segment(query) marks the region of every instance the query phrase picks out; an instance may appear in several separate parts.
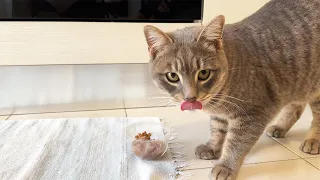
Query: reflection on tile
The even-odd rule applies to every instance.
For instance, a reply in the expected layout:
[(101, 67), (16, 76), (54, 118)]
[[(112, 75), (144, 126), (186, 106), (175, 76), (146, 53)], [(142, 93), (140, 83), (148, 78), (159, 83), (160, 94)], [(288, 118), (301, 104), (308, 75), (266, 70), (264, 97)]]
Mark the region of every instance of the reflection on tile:
[(135, 64), (133, 68), (129, 66), (125, 66), (126, 71), (127, 75), (123, 78), (124, 90), (124, 102), (126, 108), (143, 107), (150, 107), (169, 106), (173, 104), (169, 100), (168, 95), (160, 91), (153, 83), (149, 74), (148, 64)]
[(90, 111), (72, 112), (52, 113), (35, 114), (15, 115), (9, 116), (11, 117), (7, 120), (18, 120), (37, 119), (43, 119), (62, 118), (90, 118), (109, 117), (125, 117), (126, 115), (125, 111), (124, 109), (120, 109), (118, 110), (108, 110), (94, 111)]
[(315, 157), (315, 155), (311, 155), (304, 153), (299, 149), (301, 144), (303, 141), (311, 125), (312, 118), (312, 114), (311, 110), (309, 106), (308, 105), (306, 109), (304, 112), (301, 117), (298, 121), (291, 129), (286, 135), (285, 138), (278, 138), (280, 139), (273, 138), (285, 146), (296, 154), (303, 158), (311, 157)]
[[(162, 118), (169, 124), (176, 129), (178, 136), (178, 141), (186, 145), (186, 151), (188, 155), (188, 160), (193, 164), (188, 169), (197, 168), (201, 168), (212, 167), (213, 164), (212, 161), (198, 160), (194, 155), (194, 148), (201, 143), (206, 142), (209, 136), (209, 118), (207, 114), (200, 112), (182, 112), (176, 107), (169, 107), (165, 108), (155, 108), (133, 109), (126, 109), (128, 117), (133, 116), (154, 116)], [(299, 157), (294, 154), (278, 143), (270, 138), (264, 135), (260, 139), (247, 157), (245, 161), (246, 164), (251, 163), (265, 162), (281, 160), (293, 159), (297, 159)]]
[[(294, 160), (274, 162), (265, 163), (257, 164), (244, 165), (241, 169), (238, 176), (237, 180), (298, 180), (303, 179), (314, 180), (318, 180), (320, 175), (320, 171), (315, 168), (303, 160)], [(186, 172), (193, 174), (192, 175), (192, 180), (208, 179), (211, 170), (209, 167), (205, 169), (190, 170)]]
[(0, 77), (4, 77), (0, 85), (0, 115), (4, 115), (11, 114), (12, 110), (16, 114), (50, 112), (58, 112), (99, 109), (107, 109), (124, 108), (124, 103), (127, 108), (161, 106), (171, 106), (167, 95), (159, 91), (153, 83), (149, 74), (148, 64), (106, 64), (104, 65), (62, 65), (40, 66), (16, 66), (0, 67)]
[(38, 106), (22, 107), (16, 108), (13, 112), (13, 114), (20, 114), (39, 113), (60, 112), (80, 111), (95, 110), (121, 109), (124, 108), (123, 102), (122, 99), (113, 99), (115, 100), (97, 101), (93, 101), (89, 102), (64, 104), (48, 105)]
[(6, 120), (8, 117), (9, 116), (0, 116), (0, 120)]
[(149, 107), (163, 107), (174, 106), (174, 104), (170, 99), (169, 95), (165, 94), (161, 92), (151, 84), (150, 86), (146, 84), (145, 87), (141, 88), (138, 87), (130, 89), (130, 92), (136, 95), (131, 95), (129, 98), (128, 95), (124, 97), (124, 105), (126, 108), (130, 108)]
[[(142, 96), (133, 98), (125, 98), (124, 102), (126, 108), (134, 108), (153, 107), (169, 107), (174, 106), (174, 103), (171, 102), (169, 96), (164, 94), (162, 94), (156, 90), (152, 93), (148, 92)], [(133, 93), (138, 93), (139, 90), (135, 89), (136, 90), (132, 90)]]
[(50, 112), (55, 112), (100, 109), (107, 109), (124, 108), (123, 101), (126, 108), (144, 107), (172, 106), (166, 93), (161, 92), (153, 83), (149, 74), (148, 64), (109, 64), (107, 65), (63, 65), (41, 66), (24, 66), (0, 67), (0, 77), (5, 77), (0, 86), (0, 99), (2, 100), (0, 106), (0, 114), (10, 114), (13, 109), (15, 114)]
[(13, 108), (0, 108), (0, 116), (3, 115), (8, 115), (12, 114), (13, 110), (14, 112)]
[(304, 159), (307, 161), (312, 164), (312, 165), (316, 167), (320, 170), (320, 157), (315, 157), (317, 158), (310, 158)]
[(65, 104), (83, 102), (102, 101), (112, 99), (121, 99), (123, 93), (121, 80), (122, 76), (126, 76), (123, 70), (123, 65), (111, 64), (113, 65), (63, 65), (41, 66), (10, 66), (0, 67), (0, 77), (4, 77), (0, 85), (0, 97), (1, 101), (0, 108), (11, 108), (35, 106), (58, 104)]

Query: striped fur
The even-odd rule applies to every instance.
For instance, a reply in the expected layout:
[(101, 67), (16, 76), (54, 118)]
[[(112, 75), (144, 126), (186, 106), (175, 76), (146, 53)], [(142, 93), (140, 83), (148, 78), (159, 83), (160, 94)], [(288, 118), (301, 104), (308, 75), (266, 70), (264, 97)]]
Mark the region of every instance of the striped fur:
[[(301, 146), (303, 152), (311, 154), (320, 154), (320, 33), (320, 0), (272, 0), (261, 9), (249, 17), (235, 24), (224, 25), (224, 16), (218, 16), (205, 27), (188, 27), (168, 33), (164, 33), (156, 28), (148, 26), (144, 31), (148, 42), (150, 55), (150, 72), (155, 83), (159, 88), (171, 94), (176, 101), (182, 102), (185, 97), (194, 96), (203, 103), (204, 110), (211, 115), (211, 136), (208, 142), (196, 148), (196, 157), (203, 159), (212, 159), (219, 158), (219, 162), (213, 169), (211, 175), (213, 179), (222, 180), (232, 180), (236, 178), (239, 169), (245, 157), (271, 120), (281, 111), (281, 116), (274, 126), (270, 126), (267, 130), (267, 134), (276, 137), (283, 137), (299, 118), (305, 107), (309, 103), (313, 112), (313, 119), (311, 128)], [(210, 69), (211, 75), (206, 81), (199, 81), (197, 77), (200, 70)], [(165, 76), (169, 71), (179, 74), (180, 81), (173, 83), (168, 81)]]

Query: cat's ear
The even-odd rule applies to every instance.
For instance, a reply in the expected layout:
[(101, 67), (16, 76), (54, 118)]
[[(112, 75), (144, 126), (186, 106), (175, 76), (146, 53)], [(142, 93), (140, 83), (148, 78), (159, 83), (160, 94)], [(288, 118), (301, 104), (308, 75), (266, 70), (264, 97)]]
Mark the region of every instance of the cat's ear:
[(153, 26), (149, 25), (148, 25), (144, 27), (144, 32), (146, 40), (148, 45), (148, 49), (151, 57), (153, 58), (157, 55), (156, 54), (160, 49), (163, 45), (169, 44), (173, 42), (173, 40), (165, 33), (159, 29)]
[(218, 43), (218, 45), (219, 45), (222, 38), (223, 30), (225, 23), (225, 17), (222, 15), (220, 15), (216, 17), (203, 28), (197, 39), (197, 41), (202, 41)]

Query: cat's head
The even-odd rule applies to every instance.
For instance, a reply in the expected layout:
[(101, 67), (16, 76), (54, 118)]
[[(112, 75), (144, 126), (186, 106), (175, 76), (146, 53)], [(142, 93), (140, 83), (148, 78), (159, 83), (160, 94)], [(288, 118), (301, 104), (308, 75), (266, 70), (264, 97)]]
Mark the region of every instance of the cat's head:
[(228, 69), (228, 63), (223, 49), (222, 38), (223, 29), (225, 21), (224, 16), (219, 16), (214, 19), (205, 27), (187, 27), (170, 33), (166, 33), (153, 26), (145, 26), (144, 32), (148, 45), (151, 59), (149, 64), (150, 68), (150, 72), (153, 80), (158, 87), (167, 92), (178, 102), (200, 102), (204, 106), (210, 106), (208, 102), (217, 95), (224, 85), (226, 81)]

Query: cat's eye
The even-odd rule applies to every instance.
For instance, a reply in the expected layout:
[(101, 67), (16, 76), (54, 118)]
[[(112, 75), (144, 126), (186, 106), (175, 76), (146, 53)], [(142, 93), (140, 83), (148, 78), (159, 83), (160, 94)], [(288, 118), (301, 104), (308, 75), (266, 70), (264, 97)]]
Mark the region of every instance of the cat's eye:
[(167, 73), (166, 76), (168, 80), (168, 81), (173, 82), (178, 82), (179, 80), (179, 76), (175, 73)]
[(211, 71), (207, 69), (208, 70), (201, 70), (198, 74), (198, 79), (204, 81), (202, 80), (207, 80), (209, 78)]

